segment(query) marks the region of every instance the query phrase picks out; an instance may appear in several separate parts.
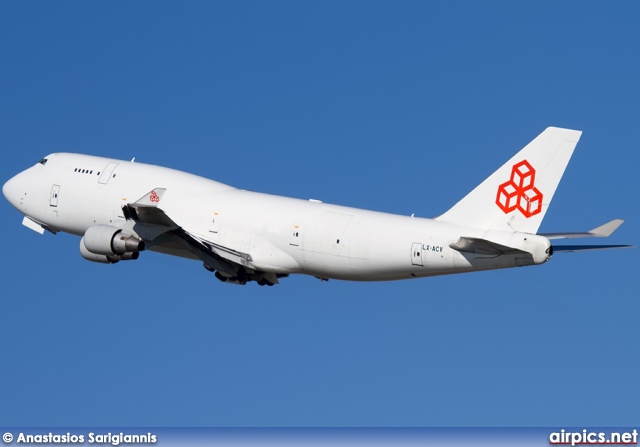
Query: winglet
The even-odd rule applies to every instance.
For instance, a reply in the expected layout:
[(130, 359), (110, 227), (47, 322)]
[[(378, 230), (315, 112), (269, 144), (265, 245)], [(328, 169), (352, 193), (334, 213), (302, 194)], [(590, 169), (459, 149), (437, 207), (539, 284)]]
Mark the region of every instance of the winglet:
[(143, 197), (134, 203), (138, 205), (157, 207), (163, 196), (166, 191), (166, 188), (155, 188), (148, 193)]
[(168, 216), (158, 206), (166, 190), (165, 188), (155, 188), (133, 204), (126, 204), (122, 209), (126, 219), (145, 224), (149, 224), (161, 226), (171, 229), (179, 228), (179, 226)]

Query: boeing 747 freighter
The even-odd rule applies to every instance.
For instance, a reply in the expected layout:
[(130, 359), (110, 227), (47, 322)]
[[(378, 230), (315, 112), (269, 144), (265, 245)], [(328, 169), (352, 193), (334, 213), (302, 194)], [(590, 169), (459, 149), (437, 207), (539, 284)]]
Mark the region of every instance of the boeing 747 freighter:
[(272, 285), (290, 274), (305, 274), (320, 278), (360, 281), (386, 281), (541, 264), (547, 262), (555, 252), (626, 247), (617, 245), (552, 245), (552, 239), (608, 236), (624, 221), (615, 219), (588, 232), (537, 234), (538, 230), (580, 136), (580, 131), (549, 127), (443, 215), (432, 219), (390, 214), (242, 190), (208, 179), (164, 167), (80, 154), (52, 153), (5, 183), (2, 192), (9, 202), (24, 215), (23, 224), (38, 233), (62, 231), (80, 236), (80, 254), (87, 260), (107, 264), (138, 259), (144, 249), (198, 260), (222, 282), (238, 284), (254, 281), (261, 285)]

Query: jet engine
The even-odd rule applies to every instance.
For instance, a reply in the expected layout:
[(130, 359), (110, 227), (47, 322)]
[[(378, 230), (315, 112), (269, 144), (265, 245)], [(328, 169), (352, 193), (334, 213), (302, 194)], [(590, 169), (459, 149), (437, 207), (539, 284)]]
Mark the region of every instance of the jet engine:
[(126, 232), (119, 228), (107, 225), (97, 225), (88, 228), (81, 240), (80, 245), (80, 252), (83, 257), (89, 261), (112, 264), (122, 260), (130, 260), (139, 258), (139, 252), (145, 250), (145, 243), (140, 239)]

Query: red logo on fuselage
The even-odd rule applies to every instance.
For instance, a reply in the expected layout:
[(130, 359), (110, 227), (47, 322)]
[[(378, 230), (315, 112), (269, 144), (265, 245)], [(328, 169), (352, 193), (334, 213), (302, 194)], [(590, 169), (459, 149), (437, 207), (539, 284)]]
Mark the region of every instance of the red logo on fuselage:
[(496, 203), (506, 214), (518, 209), (526, 218), (536, 215), (542, 210), (542, 203), (543, 195), (534, 185), (536, 171), (526, 159), (513, 166), (511, 174), (510, 180), (500, 185), (497, 192)]

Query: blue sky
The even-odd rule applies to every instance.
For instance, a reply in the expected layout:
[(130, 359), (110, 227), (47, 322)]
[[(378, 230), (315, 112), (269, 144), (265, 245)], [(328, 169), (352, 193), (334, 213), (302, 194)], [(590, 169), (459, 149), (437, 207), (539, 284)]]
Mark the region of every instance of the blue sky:
[[(3, 2), (0, 6), (0, 179), (2, 183), (51, 152), (79, 152), (171, 166), (242, 188), (421, 217), (434, 217), (445, 211), (549, 125), (584, 131), (540, 231), (584, 231), (617, 217), (627, 221), (607, 242), (638, 244), (638, 131), (640, 105), (640, 5), (636, 2), (373, 2), (159, 2)], [(21, 215), (6, 202), (0, 207), (4, 245), (0, 307), (0, 425), (30, 426), (631, 426), (637, 423), (639, 360), (638, 250), (558, 254), (544, 266), (390, 283), (323, 282), (307, 276), (289, 277), (273, 288), (223, 285), (196, 262), (145, 252), (139, 261), (108, 266), (89, 263), (79, 255), (77, 237), (62, 234), (41, 236), (20, 225)]]

